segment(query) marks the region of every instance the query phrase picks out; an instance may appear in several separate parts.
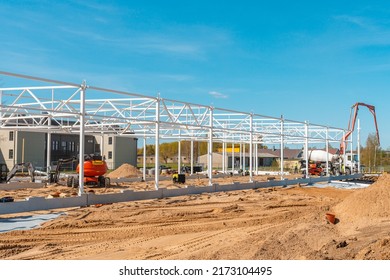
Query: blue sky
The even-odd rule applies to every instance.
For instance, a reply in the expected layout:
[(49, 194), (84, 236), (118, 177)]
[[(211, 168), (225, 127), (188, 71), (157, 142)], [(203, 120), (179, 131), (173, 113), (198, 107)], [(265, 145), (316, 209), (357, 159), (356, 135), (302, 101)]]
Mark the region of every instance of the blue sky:
[[(90, 85), (121, 90), (154, 96), (159, 92), (161, 97), (274, 116), (283, 115), (289, 119), (347, 128), (351, 106), (357, 102), (364, 102), (376, 106), (382, 148), (390, 149), (390, 95), (390, 1), (162, 1), (0, 1), (0, 19), (1, 33), (0, 56), (0, 70), (78, 83), (85, 79)], [(363, 145), (368, 134), (375, 132), (373, 119), (366, 108), (361, 108), (358, 115), (361, 121)], [(14, 81), (5, 77), (0, 77), (0, 86), (15, 86)]]

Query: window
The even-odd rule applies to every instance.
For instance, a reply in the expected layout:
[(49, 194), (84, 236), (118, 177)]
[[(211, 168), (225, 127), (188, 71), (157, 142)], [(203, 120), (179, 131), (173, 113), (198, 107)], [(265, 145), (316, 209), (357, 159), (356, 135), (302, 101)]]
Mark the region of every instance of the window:
[(52, 149), (53, 151), (57, 151), (59, 148), (59, 141), (52, 141)]
[(14, 150), (13, 149), (9, 149), (9, 159), (13, 159), (14, 157)]
[(62, 151), (65, 152), (67, 151), (67, 145), (66, 141), (62, 141), (61, 143)]
[(109, 151), (108, 154), (108, 159), (112, 159), (112, 151)]
[(15, 132), (11, 131), (9, 133), (9, 141), (14, 141), (14, 133)]
[(108, 140), (108, 144), (111, 145), (112, 145), (112, 139), (113, 141), (112, 137), (109, 137)]

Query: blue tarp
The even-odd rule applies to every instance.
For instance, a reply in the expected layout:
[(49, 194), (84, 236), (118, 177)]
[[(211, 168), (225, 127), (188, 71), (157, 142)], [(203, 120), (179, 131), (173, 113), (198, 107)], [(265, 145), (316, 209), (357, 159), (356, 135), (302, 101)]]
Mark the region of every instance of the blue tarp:
[(63, 212), (59, 212), (61, 213), (42, 214), (30, 216), (26, 216), (9, 218), (0, 218), (0, 233), (2, 233), (15, 230), (27, 230), (32, 229), (38, 227), (43, 223), (54, 219), (60, 216), (61, 215), (66, 214)]

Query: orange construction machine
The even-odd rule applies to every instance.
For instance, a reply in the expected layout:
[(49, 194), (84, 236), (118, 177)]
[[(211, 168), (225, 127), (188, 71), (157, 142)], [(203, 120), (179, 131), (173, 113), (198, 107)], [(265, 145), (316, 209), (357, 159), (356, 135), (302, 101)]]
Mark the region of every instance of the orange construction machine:
[[(103, 156), (90, 155), (86, 155), (84, 158), (84, 183), (87, 185), (96, 185), (99, 187), (106, 187), (110, 185), (110, 178), (104, 176), (108, 169), (105, 160), (101, 157)], [(80, 171), (80, 164), (78, 164), (76, 170), (77, 173), (81, 172)]]
[[(87, 185), (94, 185), (100, 187), (106, 187), (110, 185), (110, 178), (104, 177), (104, 174), (108, 171), (107, 165), (105, 161), (101, 156), (93, 155), (84, 155), (84, 183)], [(66, 164), (79, 161), (76, 157), (68, 159), (59, 159), (56, 170), (52, 172), (50, 178), (50, 182), (59, 183), (59, 178), (61, 167)], [(79, 178), (76, 176), (68, 175), (66, 181), (66, 185), (69, 187), (78, 187), (79, 183)], [(77, 164), (76, 171), (79, 175), (80, 171), (80, 164)]]

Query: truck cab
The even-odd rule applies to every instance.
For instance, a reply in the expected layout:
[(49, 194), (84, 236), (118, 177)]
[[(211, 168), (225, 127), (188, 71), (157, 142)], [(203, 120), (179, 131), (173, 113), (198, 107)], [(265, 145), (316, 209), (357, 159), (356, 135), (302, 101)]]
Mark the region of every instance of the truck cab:
[(358, 171), (358, 163), (359, 165), (358, 155), (354, 154), (353, 154), (351, 158), (351, 154), (347, 154), (346, 156), (345, 167), (345, 173), (350, 173), (348, 174), (357, 173)]

